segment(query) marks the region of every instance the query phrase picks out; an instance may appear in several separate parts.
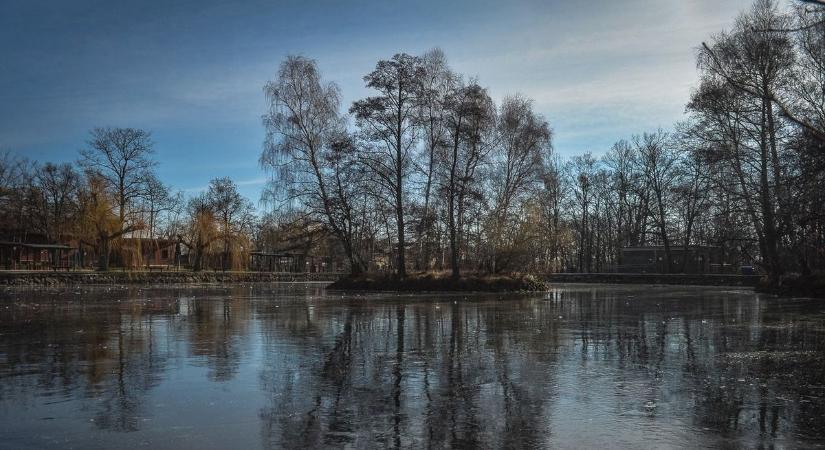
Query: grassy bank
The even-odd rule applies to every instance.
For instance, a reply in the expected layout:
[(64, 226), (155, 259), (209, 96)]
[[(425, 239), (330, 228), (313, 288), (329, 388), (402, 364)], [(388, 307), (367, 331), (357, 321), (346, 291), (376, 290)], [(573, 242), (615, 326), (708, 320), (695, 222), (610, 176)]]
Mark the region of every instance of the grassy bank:
[(392, 276), (376, 274), (370, 274), (342, 279), (329, 286), (330, 289), (361, 291), (403, 291), (410, 292), (465, 291), (488, 292), (533, 292), (549, 290), (548, 283), (619, 284), (664, 285), (721, 286), (753, 288), (760, 281), (760, 276), (700, 274), (645, 274), (623, 273), (569, 273), (549, 274), (541, 276), (519, 275), (485, 275), (469, 274), (457, 280), (450, 277), (448, 273), (428, 273), (426, 274), (413, 274), (402, 280)]
[(51, 286), (74, 285), (124, 285), (191, 284), (199, 284), (203, 283), (216, 284), (248, 283), (255, 282), (294, 282), (317, 281), (332, 281), (338, 278), (340, 274), (318, 273), (301, 273), (239, 272), (223, 272), (203, 271), (199, 272), (179, 271), (156, 272), (138, 271), (84, 272), (57, 272), (32, 271), (28, 272), (0, 272), (0, 286)]
[(785, 297), (808, 297), (821, 298), (825, 299), (825, 273), (820, 273), (806, 276), (798, 275), (784, 276), (777, 285), (768, 283), (766, 279), (760, 280), (756, 287), (757, 292), (771, 293)]
[(548, 290), (548, 285), (532, 276), (526, 275), (468, 275), (455, 279), (447, 275), (427, 273), (410, 275), (404, 279), (400, 279), (394, 276), (369, 274), (360, 276), (343, 278), (329, 285), (327, 289), (354, 291), (388, 291), (411, 292), (539, 292)]

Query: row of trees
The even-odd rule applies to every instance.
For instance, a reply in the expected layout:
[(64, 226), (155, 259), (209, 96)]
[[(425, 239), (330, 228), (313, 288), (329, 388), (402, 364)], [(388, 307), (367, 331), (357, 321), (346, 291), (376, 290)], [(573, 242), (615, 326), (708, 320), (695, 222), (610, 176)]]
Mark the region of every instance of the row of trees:
[(81, 150), (77, 164), (63, 163), (37, 163), (6, 153), (0, 158), (0, 228), (6, 240), (17, 242), (73, 243), (93, 249), (98, 256), (97, 267), (102, 270), (108, 270), (112, 257), (118, 265), (131, 266), (141, 265), (143, 254), (162, 241), (182, 243), (192, 256), (191, 266), (198, 271), (208, 262), (211, 267), (224, 269), (244, 267), (250, 246), (249, 241), (253, 225), (254, 211), (251, 202), (240, 195), (234, 183), (228, 177), (211, 180), (207, 190), (184, 201), (184, 196), (159, 180), (155, 172), (153, 143), (147, 131), (129, 128), (99, 128), (93, 130), (85, 148)]
[(685, 268), (673, 266), (672, 248), (705, 245), (719, 246), (725, 255), (738, 254), (739, 258), (756, 262), (774, 282), (785, 272), (808, 273), (825, 268), (825, 218), (820, 210), (825, 201), (825, 8), (805, 6), (784, 10), (771, 0), (757, 0), (750, 10), (740, 15), (730, 31), (715, 35), (710, 42), (702, 44), (696, 60), (701, 78), (686, 107), (686, 116), (671, 132), (657, 131), (619, 141), (598, 161), (589, 155), (573, 158), (567, 165), (567, 179), (572, 201), (569, 220), (574, 236), (578, 270), (602, 270), (621, 263), (620, 247), (653, 244), (663, 245), (670, 272), (678, 272)]
[(290, 56), (281, 66), (278, 78), (264, 88), (272, 106), (264, 121), (269, 135), (260, 162), (275, 174), (264, 198), (325, 224), (341, 243), (353, 273), (373, 268), (383, 257), (399, 276), (405, 276), (410, 252), (414, 259), (408, 265), (420, 270), (449, 266), (456, 277), (467, 264), (499, 271), (508, 267), (518, 235), (508, 228), (541, 183), (551, 151), (551, 131), (546, 121), (534, 111), (530, 101), (520, 96), (508, 97), (497, 107), (484, 87), (451, 71), (442, 52), (434, 49), (421, 57), (400, 54), (380, 63), (363, 80), (377, 94), (354, 103), (349, 110), (358, 131), (351, 132), (345, 116), (340, 113), (340, 94), (336, 85), (323, 82), (314, 61), (302, 57)]
[(687, 260), (672, 255), (704, 244), (719, 247), (730, 262), (753, 261), (774, 280), (789, 271), (805, 273), (825, 268), (825, 130), (825, 8), (810, 5), (783, 9), (770, 0), (758, 0), (728, 31), (716, 35), (697, 51), (700, 80), (687, 104), (686, 117), (669, 131), (655, 130), (619, 140), (610, 149), (563, 159), (553, 152), (551, 127), (526, 97), (510, 94), (497, 103), (479, 81), (454, 72), (438, 48), (419, 56), (400, 54), (379, 62), (363, 81), (372, 94), (343, 108), (339, 87), (323, 79), (314, 60), (292, 55), (282, 62), (276, 78), (264, 87), (270, 107), (263, 119), (267, 135), (259, 163), (272, 175), (262, 199), (276, 211), (260, 218), (229, 178), (213, 179), (207, 190), (185, 199), (156, 178), (151, 137), (147, 131), (125, 128), (94, 129), (76, 164), (35, 164), (7, 154), (0, 160), (0, 224), (10, 240), (22, 242), (35, 233), (51, 243), (72, 240), (97, 249), (100, 268), (107, 269), (112, 253), (122, 265), (135, 250), (124, 246), (125, 237), (172, 239), (187, 248), (192, 268), (244, 268), (250, 247), (272, 250), (286, 230), (325, 230), (339, 246), (323, 245), (328, 253), (340, 252), (353, 272), (391, 270), (404, 277), (407, 270), (449, 270), (456, 278), (464, 271), (609, 271), (623, 268), (622, 247), (658, 245), (664, 249), (666, 271), (684, 271)]
[(379, 62), (363, 80), (374, 95), (354, 102), (344, 115), (338, 86), (323, 79), (314, 60), (292, 55), (283, 62), (276, 78), (264, 87), (271, 108), (264, 118), (267, 138), (260, 162), (273, 175), (264, 197), (280, 211), (325, 225), (340, 243), (353, 272), (390, 268), (403, 278), (408, 267), (418, 270), (449, 269), (456, 278), (464, 270), (503, 271), (612, 270), (621, 265), (623, 246), (662, 245), (667, 256), (667, 271), (681, 272), (688, 261), (672, 258), (673, 249), (707, 245), (719, 246), (727, 256), (755, 262), (774, 280), (787, 271), (807, 272), (825, 267), (825, 221), (821, 213), (825, 188), (825, 9), (803, 5), (785, 11), (769, 0), (758, 0), (749, 11), (742, 14), (730, 31), (716, 35), (699, 50), (698, 63), (701, 78), (687, 106), (687, 116), (670, 131), (658, 130), (620, 140), (599, 159), (588, 153), (563, 161), (553, 153), (551, 127), (524, 96), (507, 96), (497, 106), (481, 83), (451, 71), (443, 53), (436, 49), (419, 56), (400, 54)]

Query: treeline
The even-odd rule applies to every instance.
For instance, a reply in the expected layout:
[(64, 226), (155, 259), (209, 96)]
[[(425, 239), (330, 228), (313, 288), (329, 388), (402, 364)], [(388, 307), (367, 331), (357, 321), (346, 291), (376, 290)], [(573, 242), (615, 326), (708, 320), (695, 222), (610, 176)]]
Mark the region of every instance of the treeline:
[(143, 252), (134, 242), (178, 242), (192, 268), (245, 269), (252, 249), (275, 252), (294, 247), (326, 257), (340, 254), (353, 273), (449, 270), (456, 277), (463, 272), (598, 272), (622, 270), (624, 247), (657, 245), (664, 249), (666, 272), (684, 272), (689, 249), (712, 245), (735, 271), (739, 264), (754, 264), (774, 281), (787, 272), (807, 274), (825, 268), (825, 7), (807, 5), (783, 10), (770, 0), (759, 0), (727, 30), (699, 47), (697, 58), (700, 80), (687, 103), (685, 118), (668, 130), (652, 130), (617, 141), (611, 148), (564, 159), (553, 150), (551, 126), (526, 96), (508, 95), (497, 104), (480, 81), (452, 71), (444, 54), (438, 48), (419, 56), (399, 54), (380, 62), (362, 79), (373, 95), (343, 107), (339, 87), (323, 79), (314, 60), (292, 55), (282, 62), (276, 78), (264, 87), (270, 106), (263, 119), (267, 134), (259, 164), (272, 175), (261, 199), (274, 211), (259, 217), (229, 178), (213, 179), (206, 190), (188, 198), (158, 180), (150, 134), (134, 128), (94, 129), (76, 164), (39, 164), (6, 154), (0, 161), (0, 227), (6, 239), (25, 243), (35, 234), (47, 242), (72, 242), (95, 249), (99, 268), (140, 265)]
[(218, 269), (237, 269), (246, 267), (255, 218), (253, 204), (238, 193), (236, 186), (229, 178), (214, 178), (205, 191), (185, 199), (182, 192), (176, 192), (157, 178), (153, 144), (149, 131), (130, 128), (98, 128), (91, 131), (89, 140), (80, 152), (76, 163), (38, 163), (6, 153), (0, 157), (0, 229), (4, 239), (13, 243), (71, 243), (83, 253), (84, 246), (97, 256), (97, 261), (87, 261), (82, 265), (95, 266), (101, 270), (108, 270), (112, 260), (119, 266), (135, 268), (142, 265), (144, 256), (162, 243), (168, 247), (175, 244), (176, 251), (188, 255), (184, 264), (198, 270), (207, 267)]
[(553, 153), (551, 127), (527, 98), (514, 94), (496, 104), (479, 81), (451, 71), (444, 54), (436, 49), (419, 56), (400, 54), (379, 62), (363, 81), (374, 95), (354, 102), (344, 114), (339, 88), (322, 77), (314, 60), (290, 55), (265, 90), (271, 106), (264, 118), (268, 136), (260, 163), (273, 174), (265, 196), (283, 215), (323, 224), (338, 240), (353, 272), (391, 270), (404, 277), (407, 270), (450, 270), (455, 277), (463, 271), (610, 271), (621, 267), (623, 246), (660, 245), (665, 250), (667, 271), (681, 272), (687, 260), (670, 257), (675, 250), (704, 245), (719, 247), (731, 262), (755, 263), (774, 280), (786, 272), (808, 272), (825, 268), (825, 220), (822, 215), (825, 175), (825, 17), (822, 7), (801, 6), (785, 11), (769, 0), (758, 0), (749, 11), (741, 14), (730, 31), (719, 33), (697, 53), (701, 78), (687, 105), (685, 118), (670, 131), (656, 130), (620, 140), (598, 158), (589, 153), (564, 161)]

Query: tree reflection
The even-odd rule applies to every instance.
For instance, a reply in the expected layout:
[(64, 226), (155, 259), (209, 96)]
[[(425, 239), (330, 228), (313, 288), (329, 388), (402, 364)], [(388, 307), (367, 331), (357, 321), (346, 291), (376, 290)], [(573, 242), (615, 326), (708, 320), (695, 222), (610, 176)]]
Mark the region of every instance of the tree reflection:
[[(411, 305), (387, 304), (365, 308), (352, 305), (304, 314), (296, 311), (280, 311), (267, 318), (267, 354), (261, 378), (263, 388), (270, 393), (272, 404), (261, 412), (264, 440), (271, 446), (363, 445), (370, 443), (393, 447), (417, 446), (440, 442), (455, 446), (477, 446), (496, 441), (505, 446), (520, 446), (541, 442), (547, 430), (542, 413), (550, 396), (557, 331), (555, 326), (536, 328), (535, 339), (523, 339), (520, 332), (523, 321), (503, 319), (502, 311), (479, 309), (475, 304), (430, 302)], [(284, 355), (282, 348), (299, 349)], [(535, 376), (544, 378), (532, 384)]]
[(19, 401), (40, 394), (70, 396), (79, 391), (89, 402), (93, 411), (92, 421), (97, 427), (117, 431), (133, 431), (138, 429), (145, 394), (160, 382), (169, 355), (157, 349), (158, 325), (154, 323), (157, 316), (165, 316), (176, 309), (176, 303), (167, 299), (152, 300), (137, 290), (126, 290), (119, 294), (127, 301), (113, 305), (101, 305), (94, 302), (70, 301), (62, 297), (49, 301), (31, 302), (25, 301), (15, 302), (0, 318), (3, 339), (2, 346), (7, 358), (2, 370), (3, 399)]
[[(650, 443), (697, 446), (807, 446), (825, 437), (821, 419), (825, 414), (825, 318), (818, 303), (808, 300), (777, 300), (739, 291), (663, 288), (586, 287), (560, 289), (546, 295), (447, 297), (381, 296), (345, 297), (326, 295), (318, 288), (258, 286), (254, 287), (94, 291), (75, 294), (59, 291), (16, 296), (0, 313), (0, 411), (35, 409), (48, 418), (53, 404), (69, 401), (81, 411), (76, 419), (95, 428), (119, 432), (143, 430), (158, 413), (152, 394), (176, 372), (200, 378), (163, 405), (171, 409), (185, 407), (184, 399), (204, 399), (211, 384), (227, 391), (248, 387), (251, 373), (254, 391), (231, 410), (217, 409), (215, 420), (233, 422), (228, 415), (253, 412), (253, 423), (240, 422), (239, 429), (258, 428), (263, 447), (499, 447), (590, 446), (614, 437), (617, 446), (640, 442), (639, 429)], [(165, 429), (189, 419), (167, 409)]]
[[(790, 435), (798, 429), (815, 438), (823, 431), (807, 422), (821, 413), (822, 400), (793, 404), (806, 390), (786, 381), (788, 370), (795, 373), (799, 364), (822, 363), (822, 322), (785, 327), (768, 324), (786, 314), (742, 298), (741, 294), (704, 296), (701, 291), (686, 298), (616, 292), (597, 288), (515, 300), (432, 300), (409, 303), (402, 300), (374, 303), (351, 302), (309, 305), (299, 311), (281, 311), (265, 317), (267, 358), (260, 378), (272, 404), (262, 411), (264, 439), (271, 447), (292, 446), (343, 445), (505, 447), (552, 445), (554, 428), (549, 419), (559, 412), (558, 396), (576, 390), (580, 406), (661, 420), (664, 425), (676, 418), (692, 420), (696, 427), (748, 443)], [(788, 365), (772, 355), (787, 348), (811, 356)], [(810, 370), (806, 382), (822, 384), (822, 371)]]
[(247, 328), (250, 322), (250, 304), (247, 291), (241, 287), (221, 292), (212, 298), (208, 296), (186, 299), (187, 309), (190, 313), (191, 325), (189, 339), (192, 355), (205, 358), (205, 363), (209, 370), (209, 378), (215, 381), (222, 382), (231, 380), (239, 369), (243, 343), (249, 339)]

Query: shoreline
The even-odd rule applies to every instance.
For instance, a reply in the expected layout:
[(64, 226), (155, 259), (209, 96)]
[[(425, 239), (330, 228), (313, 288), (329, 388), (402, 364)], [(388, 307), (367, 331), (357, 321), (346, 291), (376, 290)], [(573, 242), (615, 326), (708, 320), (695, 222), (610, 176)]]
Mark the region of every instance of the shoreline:
[(352, 278), (340, 273), (319, 273), (204, 271), (199, 272), (179, 271), (120, 271), (98, 272), (86, 271), (66, 272), (26, 271), (0, 271), (0, 287), (46, 287), (88, 285), (112, 286), (117, 285), (156, 285), (274, 283), (285, 282), (325, 282), (328, 289), (345, 292), (470, 293), (513, 293), (546, 292), (558, 284), (589, 284), (702, 286), (748, 288), (757, 292), (786, 297), (804, 297), (825, 298), (825, 280), (819, 276), (790, 278), (784, 279), (781, 286), (769, 286), (759, 275), (679, 274), (560, 273), (540, 276), (520, 275), (467, 275), (458, 280), (437, 274), (413, 274), (403, 281), (391, 276), (371, 274)]
[(737, 287), (755, 288), (759, 283), (762, 277), (758, 275), (708, 274), (663, 274), (641, 273), (558, 273), (544, 276), (543, 280), (549, 283), (575, 283), (598, 284), (622, 284), (700, 286)]
[(63, 286), (86, 285), (124, 285), (205, 284), (227, 284), (261, 282), (333, 282), (343, 275), (336, 273), (301, 273), (279, 272), (221, 272), (207, 271), (195, 272), (173, 271), (159, 272), (137, 271), (79, 272), (62, 272), (28, 271), (26, 272), (0, 272), (0, 286), (6, 287), (17, 286)]
[(548, 283), (535, 276), (527, 275), (466, 275), (456, 279), (440, 274), (426, 273), (424, 274), (411, 274), (402, 280), (392, 275), (366, 274), (354, 277), (344, 277), (327, 286), (328, 290), (348, 292), (376, 292), (435, 293), (439, 292), (450, 293), (460, 292), (471, 293), (516, 293), (547, 292), (551, 287)]
[(765, 280), (761, 280), (755, 288), (756, 292), (776, 295), (782, 297), (805, 297), (825, 299), (825, 275), (821, 274), (805, 275), (784, 277), (780, 279), (779, 285), (774, 285), (768, 284)]
[(732, 275), (667, 274), (571, 273), (538, 276), (524, 275), (468, 275), (456, 280), (446, 276), (435, 274), (413, 274), (402, 280), (384, 275), (367, 274), (356, 277), (345, 277), (331, 284), (328, 289), (349, 292), (546, 292), (557, 284), (588, 284), (701, 286), (748, 288), (757, 288), (762, 276)]

